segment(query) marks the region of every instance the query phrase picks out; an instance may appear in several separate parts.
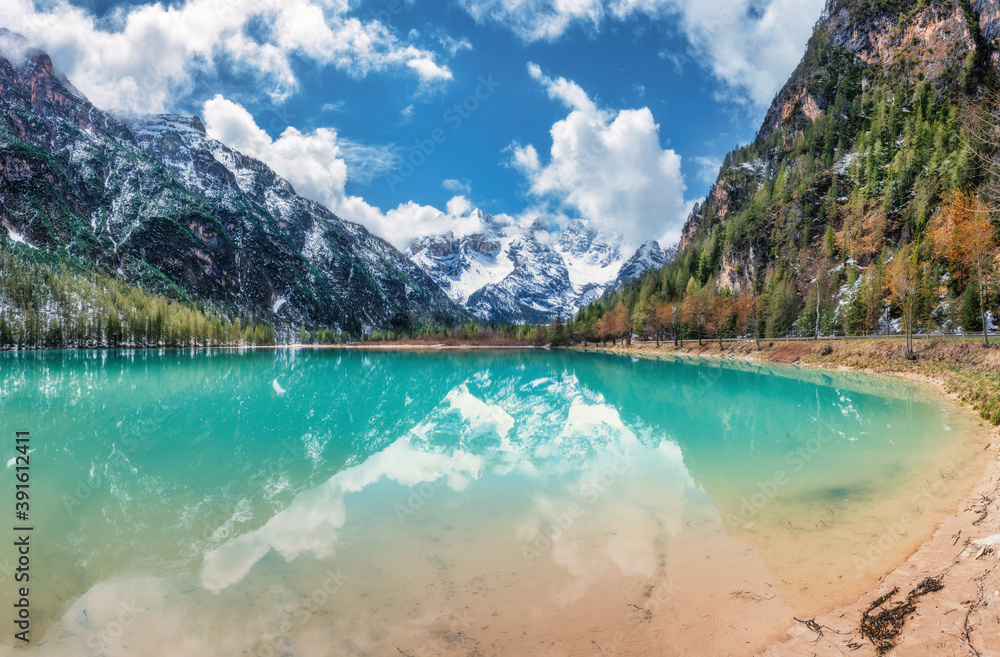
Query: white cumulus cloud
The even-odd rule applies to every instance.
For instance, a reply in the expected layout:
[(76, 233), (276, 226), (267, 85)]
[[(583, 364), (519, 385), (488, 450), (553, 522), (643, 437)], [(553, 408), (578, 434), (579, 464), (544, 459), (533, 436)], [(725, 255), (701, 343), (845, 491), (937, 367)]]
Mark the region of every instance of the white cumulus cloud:
[(409, 201), (385, 213), (360, 197), (347, 194), (345, 187), (351, 172), (349, 157), (355, 146), (341, 140), (334, 129), (319, 128), (307, 133), (292, 127), (286, 128), (277, 139), (273, 139), (257, 125), (252, 115), (237, 103), (218, 95), (204, 104), (203, 112), (206, 129), (211, 136), (245, 154), (257, 158), (269, 165), (276, 173), (290, 182), (299, 194), (323, 204), (341, 218), (362, 224), (400, 249), (406, 248), (417, 237), (451, 231), (463, 235), (482, 230), (479, 220), (469, 215), (473, 205), (463, 196), (458, 194), (447, 203), (447, 211)]
[(512, 165), (526, 175), (533, 196), (550, 199), (573, 210), (584, 218), (621, 231), (627, 241), (634, 244), (650, 239), (670, 239), (677, 234), (684, 219), (684, 183), (681, 171), (681, 158), (672, 150), (660, 147), (659, 128), (648, 108), (611, 111), (599, 108), (576, 83), (561, 78), (553, 79), (543, 74), (537, 66), (529, 65), (529, 72), (545, 89), (551, 98), (559, 100), (571, 111), (567, 116), (553, 125), (550, 132), (552, 140), (548, 161), (544, 163), (534, 146), (515, 143), (510, 146)]
[(700, 0), (693, 2), (670, 0), (697, 60), (728, 86), (729, 96), (761, 107), (770, 103), (803, 55), (806, 43), (824, 7), (825, 0)]
[(722, 158), (714, 156), (701, 156), (693, 158), (698, 166), (698, 180), (708, 185), (714, 184), (718, 177), (723, 162)]
[(434, 85), (452, 78), (451, 70), (431, 52), (402, 41), (382, 21), (352, 17), (347, 0), (256, 0), (250, 3), (233, 0), (186, 0), (178, 4), (149, 4), (116, 11), (110, 18), (98, 20), (89, 12), (62, 0), (40, 3), (28, 0), (4, 0), (0, 5), (0, 25), (25, 35), (31, 43), (51, 54), (56, 66), (100, 108), (143, 113), (168, 111), (174, 98), (189, 88), (194, 74), (215, 74), (217, 61), (225, 59), (238, 69), (259, 79), (275, 102), (281, 102), (298, 89), (298, 81), (292, 67), (292, 57), (301, 57), (341, 70), (356, 78), (390, 70), (411, 71), (422, 85)]
[(384, 213), (356, 197), (349, 197), (341, 207), (340, 216), (362, 224), (400, 249), (404, 249), (419, 237), (452, 232), (456, 235), (466, 235), (483, 231), (483, 226), (478, 217), (468, 214), (472, 208), (472, 204), (463, 196), (452, 197), (447, 204), (445, 213), (434, 207), (409, 201)]
[(553, 40), (559, 37), (572, 25), (578, 24), (587, 29), (596, 30), (604, 19), (607, 4), (605, 0), (459, 0), (459, 4), (478, 22), (494, 22), (506, 25), (525, 41)]
[(346, 161), (341, 157), (336, 131), (326, 128), (319, 128), (307, 134), (293, 127), (287, 127), (276, 141), (259, 127), (247, 109), (219, 95), (206, 102), (203, 110), (205, 126), (211, 136), (243, 153), (264, 161), (277, 173), (291, 182), (298, 193), (332, 207), (343, 199), (347, 175)]
[(448, 179), (444, 179), (441, 184), (442, 188), (456, 194), (469, 194), (471, 191), (471, 185), (468, 180)]
[[(595, 34), (608, 22), (621, 23), (639, 17), (672, 22), (684, 34), (693, 58), (726, 86), (729, 98), (761, 107), (768, 104), (800, 59), (815, 22), (823, 10), (825, 0), (459, 0), (459, 4), (479, 23), (496, 23), (507, 27), (524, 41), (555, 41), (575, 26)], [(677, 67), (687, 54), (662, 51), (661, 56), (674, 62)]]

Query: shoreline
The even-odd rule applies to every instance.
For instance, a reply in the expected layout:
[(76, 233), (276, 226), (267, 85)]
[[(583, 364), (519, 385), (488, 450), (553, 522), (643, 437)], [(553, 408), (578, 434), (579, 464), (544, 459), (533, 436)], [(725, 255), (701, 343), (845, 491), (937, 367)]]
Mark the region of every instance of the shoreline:
[[(886, 344), (839, 345), (841, 354), (824, 353), (825, 343), (798, 343), (792, 348), (763, 344), (759, 352), (753, 343), (728, 344), (721, 350), (716, 345), (688, 343), (681, 347), (640, 343), (631, 346), (587, 347), (588, 351), (644, 358), (667, 356), (686, 358), (709, 358), (765, 364), (783, 364), (815, 369), (898, 376), (943, 394), (963, 408), (982, 417), (985, 468), (956, 509), (941, 519), (931, 535), (854, 602), (836, 607), (811, 618), (801, 618), (784, 633), (767, 638), (754, 654), (764, 657), (875, 655), (997, 655), (1000, 633), (1000, 519), (1000, 429), (988, 420), (995, 420), (988, 397), (996, 397), (994, 372), (1000, 371), (1000, 352), (995, 349), (964, 349), (966, 358), (948, 358), (951, 347), (935, 344), (918, 351), (917, 361), (896, 360)], [(863, 616), (871, 618), (903, 601), (913, 592), (914, 611), (906, 615), (899, 635), (888, 638), (881, 651), (860, 629)], [(942, 589), (923, 594), (914, 591), (929, 578), (941, 584)], [(875, 605), (893, 591), (897, 593)]]
[[(943, 393), (974, 421), (972, 436), (984, 446), (981, 464), (978, 458), (965, 469), (960, 487), (954, 488), (954, 507), (936, 509), (937, 523), (932, 520), (915, 535), (912, 552), (900, 551), (871, 577), (838, 599), (825, 602), (838, 605), (811, 618), (800, 615), (794, 623), (789, 616), (768, 628), (748, 654), (775, 657), (798, 655), (1000, 655), (989, 646), (1000, 646), (1000, 569), (996, 569), (1000, 545), (1000, 430), (980, 425), (971, 408), (989, 415), (1000, 384), (1000, 349), (985, 349), (973, 343), (929, 342), (918, 347), (918, 361), (905, 361), (895, 343), (877, 340), (836, 344), (829, 352), (825, 342), (763, 344), (759, 352), (752, 343), (698, 344), (692, 341), (677, 349), (671, 344), (636, 343), (629, 347), (572, 347), (573, 351), (639, 358), (714, 359), (728, 367), (794, 366), (804, 380), (820, 381), (830, 371), (882, 376), (886, 390), (894, 385), (889, 375), (915, 382), (938, 399)], [(943, 588), (914, 599), (915, 613), (907, 617), (892, 652), (880, 652), (860, 631), (861, 619), (873, 602), (897, 588), (899, 593), (871, 615), (904, 599), (929, 577), (942, 581)], [(449, 344), (433, 343), (368, 343), (348, 345), (290, 345), (242, 347), (247, 350), (318, 349), (400, 352), (508, 351), (549, 348), (524, 345)], [(742, 604), (765, 604), (762, 600), (742, 599)]]

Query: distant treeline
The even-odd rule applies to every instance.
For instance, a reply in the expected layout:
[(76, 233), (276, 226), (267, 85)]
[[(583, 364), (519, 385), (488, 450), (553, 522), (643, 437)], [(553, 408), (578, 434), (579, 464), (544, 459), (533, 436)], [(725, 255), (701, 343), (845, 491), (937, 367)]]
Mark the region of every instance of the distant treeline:
[[(0, 350), (258, 346), (274, 345), (280, 342), (272, 325), (231, 316), (227, 312), (188, 300), (171, 299), (127, 284), (117, 278), (53, 254), (23, 250), (0, 238)], [(417, 321), (412, 328), (401, 330), (350, 331), (301, 326), (296, 333), (283, 332), (281, 341), (313, 345), (400, 341), (434, 343), (472, 343), (488, 345), (539, 345), (563, 341), (563, 330), (550, 330), (549, 326), (502, 325), (471, 322), (450, 326)]]
[(338, 344), (354, 342), (418, 342), (431, 344), (440, 343), (448, 344), (463, 343), (471, 343), (485, 345), (540, 345), (552, 343), (550, 325), (523, 325), (467, 322), (456, 326), (445, 326), (429, 323), (420, 323), (408, 330), (395, 330), (375, 331), (353, 335), (342, 331), (318, 330), (309, 330), (302, 326), (298, 340), (302, 344)]
[(129, 285), (106, 274), (94, 271), (74, 270), (66, 262), (40, 263), (0, 248), (0, 349), (33, 349), (271, 345), (275, 344), (275, 333), (271, 326), (253, 322), (244, 325), (239, 318), (231, 320), (222, 313), (204, 309), (195, 303), (168, 299)]

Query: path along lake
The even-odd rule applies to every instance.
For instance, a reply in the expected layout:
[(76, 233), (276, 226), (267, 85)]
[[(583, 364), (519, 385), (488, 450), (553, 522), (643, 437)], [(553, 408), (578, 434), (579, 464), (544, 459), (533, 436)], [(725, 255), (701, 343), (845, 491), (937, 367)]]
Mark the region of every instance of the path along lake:
[(30, 431), (30, 643), (25, 654), (62, 656), (369, 655), (741, 655), (799, 619), (853, 600), (914, 550), (978, 480), (983, 468), (984, 431), (976, 418), (935, 392), (899, 379), (720, 361), (647, 360), (559, 351), (394, 352), (284, 349), (260, 350), (73, 352), (0, 354), (0, 428), (6, 468), (0, 476), (0, 654), (14, 654), (15, 565), (15, 431)]

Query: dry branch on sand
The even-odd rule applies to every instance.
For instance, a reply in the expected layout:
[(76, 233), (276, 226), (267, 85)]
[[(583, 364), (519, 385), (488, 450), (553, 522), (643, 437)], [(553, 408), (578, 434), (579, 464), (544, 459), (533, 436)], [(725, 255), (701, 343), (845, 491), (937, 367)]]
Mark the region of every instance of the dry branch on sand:
[[(860, 626), (861, 633), (872, 642), (876, 649), (877, 655), (883, 655), (895, 645), (895, 640), (902, 631), (906, 619), (917, 610), (915, 601), (926, 594), (944, 589), (941, 577), (930, 577), (925, 579), (907, 594), (906, 598), (887, 607), (883, 606), (893, 598), (900, 590), (895, 586), (891, 591), (876, 599), (862, 615)], [(872, 611), (882, 608), (873, 615)]]

